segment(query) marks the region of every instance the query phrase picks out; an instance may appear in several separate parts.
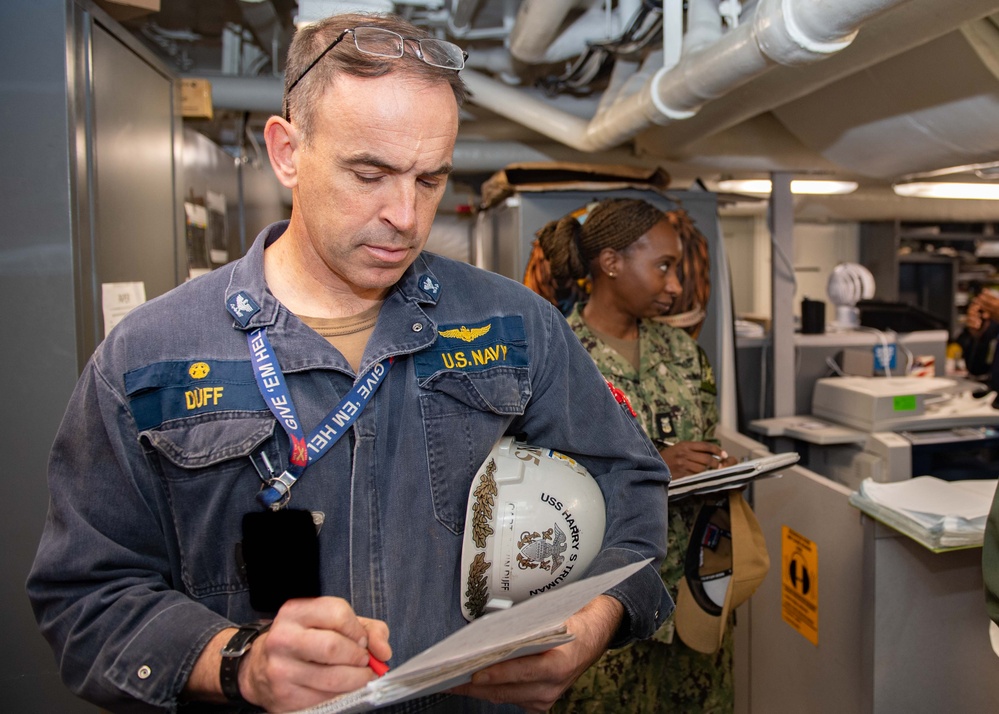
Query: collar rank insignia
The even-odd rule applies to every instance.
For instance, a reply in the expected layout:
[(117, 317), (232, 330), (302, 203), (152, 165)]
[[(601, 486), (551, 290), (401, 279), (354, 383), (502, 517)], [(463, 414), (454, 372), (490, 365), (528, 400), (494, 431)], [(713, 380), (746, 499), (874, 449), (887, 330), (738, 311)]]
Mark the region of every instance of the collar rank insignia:
[(244, 291), (240, 291), (227, 299), (226, 306), (228, 311), (241, 326), (245, 328), (248, 324), (253, 315), (260, 311), (259, 305)]
[(440, 283), (428, 274), (423, 274), (418, 279), (418, 288), (433, 299), (438, 299), (440, 295), (441, 287)]

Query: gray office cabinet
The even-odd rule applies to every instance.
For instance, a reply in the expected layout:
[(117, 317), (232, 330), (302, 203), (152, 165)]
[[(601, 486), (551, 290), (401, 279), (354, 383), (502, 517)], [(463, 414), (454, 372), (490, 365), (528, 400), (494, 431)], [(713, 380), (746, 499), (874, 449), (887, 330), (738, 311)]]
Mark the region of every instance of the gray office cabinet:
[(4, 497), (0, 503), (0, 541), (3, 553), (0, 685), (4, 712), (95, 712), (95, 708), (76, 699), (60, 684), (53, 654), (37, 631), (24, 588), (47, 511), (46, 463), (51, 443), (82, 365), (103, 336), (101, 285), (106, 282), (143, 281), (148, 299), (176, 285), (180, 279), (182, 218), (176, 198), (178, 145), (175, 130), (178, 126), (171, 74), (106, 15), (86, 0), (13, 0), (0, 5), (0, 132), (4, 136), (2, 177), (0, 181), (0, 293), (4, 310), (0, 368), (5, 411), (0, 445)]

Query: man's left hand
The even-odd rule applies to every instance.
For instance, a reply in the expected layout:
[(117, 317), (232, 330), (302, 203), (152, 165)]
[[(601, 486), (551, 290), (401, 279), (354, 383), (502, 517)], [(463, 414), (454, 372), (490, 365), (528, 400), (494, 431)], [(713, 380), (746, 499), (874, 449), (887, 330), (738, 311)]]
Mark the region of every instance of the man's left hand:
[(474, 674), (470, 683), (453, 689), (452, 693), (488, 700), (494, 703), (512, 703), (532, 712), (543, 712), (548, 710), (565, 690), (594, 662), (602, 655), (620, 624), (624, 613), (623, 607), (619, 600), (602, 594), (566, 621), (567, 628), (576, 638), (570, 642), (539, 654), (522, 657), (493, 665)]

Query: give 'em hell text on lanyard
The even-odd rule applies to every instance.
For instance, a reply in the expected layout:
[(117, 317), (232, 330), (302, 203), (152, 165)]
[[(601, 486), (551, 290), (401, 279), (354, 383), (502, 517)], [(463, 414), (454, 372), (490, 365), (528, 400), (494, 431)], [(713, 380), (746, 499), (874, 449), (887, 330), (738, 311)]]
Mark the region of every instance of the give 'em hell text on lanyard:
[(266, 485), (257, 495), (257, 500), (265, 507), (275, 509), (283, 507), (291, 487), (301, 476), (307, 466), (325, 455), (354, 422), (377, 390), (394, 361), (391, 357), (376, 364), (358, 380), (347, 394), (306, 438), (279, 365), (264, 328), (260, 328), (246, 334), (257, 385), (268, 407), (288, 434), (291, 446), (288, 468), (267, 481)]

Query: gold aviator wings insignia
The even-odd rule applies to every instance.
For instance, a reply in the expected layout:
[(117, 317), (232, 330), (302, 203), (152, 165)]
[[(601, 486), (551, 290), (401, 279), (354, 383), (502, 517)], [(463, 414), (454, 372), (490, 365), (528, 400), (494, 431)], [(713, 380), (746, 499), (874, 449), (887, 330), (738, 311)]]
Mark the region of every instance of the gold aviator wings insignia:
[(441, 331), (439, 334), (444, 337), (452, 338), (456, 338), (466, 342), (470, 342), (486, 334), (490, 331), (492, 324), (481, 327), (470, 329), (463, 325), (459, 328)]

